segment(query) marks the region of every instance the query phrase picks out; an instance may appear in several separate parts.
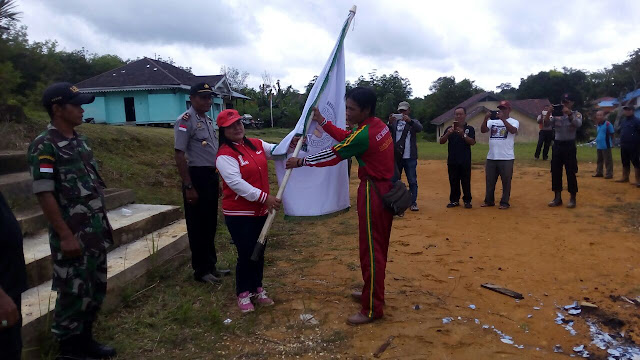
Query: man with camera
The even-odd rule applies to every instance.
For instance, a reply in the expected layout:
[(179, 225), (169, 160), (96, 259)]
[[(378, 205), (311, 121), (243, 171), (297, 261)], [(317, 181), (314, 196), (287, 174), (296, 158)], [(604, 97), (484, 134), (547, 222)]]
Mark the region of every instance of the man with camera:
[(459, 107), (454, 110), (454, 120), (453, 125), (445, 129), (444, 135), (440, 139), (440, 144), (448, 143), (448, 157), (447, 161), (450, 186), (450, 201), (446, 208), (450, 208), (459, 206), (460, 192), (460, 187), (462, 187), (464, 207), (468, 209), (472, 208), (471, 200), (472, 200), (470, 183), (471, 177), (471, 146), (476, 144), (474, 128), (466, 123), (466, 109), (463, 107)]
[(418, 185), (417, 182), (417, 152), (416, 135), (424, 129), (422, 125), (418, 120), (409, 118), (411, 110), (408, 102), (402, 100), (397, 107), (398, 114), (391, 114), (389, 117), (389, 126), (395, 146), (395, 155), (398, 172), (394, 177), (393, 182), (398, 181), (402, 174), (403, 169), (406, 174), (409, 187), (412, 197), (411, 211), (418, 211), (417, 200)]
[(499, 209), (508, 209), (510, 206), (509, 202), (514, 161), (515, 157), (514, 152), (514, 145), (515, 137), (518, 133), (519, 121), (510, 117), (511, 106), (509, 101), (501, 101), (498, 107), (499, 111), (493, 111), (487, 112), (481, 127), (481, 133), (490, 133), (489, 142), (489, 150), (485, 167), (486, 179), (486, 193), (484, 202), (480, 207), (490, 207), (495, 206), (494, 194), (498, 176), (500, 176), (502, 183), (503, 191)]
[(640, 120), (634, 114), (634, 107), (630, 104), (623, 106), (623, 116), (619, 125), (620, 130), (621, 157), (623, 169), (623, 177), (616, 182), (629, 182), (630, 166), (632, 163), (635, 169), (636, 186), (640, 188)]
[(576, 100), (573, 95), (567, 93), (562, 96), (561, 100), (561, 104), (553, 106), (552, 114), (547, 113), (544, 119), (544, 125), (551, 124), (555, 131), (555, 137), (552, 152), (551, 168), (552, 178), (552, 188), (556, 197), (547, 205), (554, 208), (563, 204), (561, 194), (563, 188), (562, 177), (563, 166), (566, 170), (567, 178), (568, 190), (571, 196), (567, 208), (576, 208), (576, 195), (578, 191), (578, 187), (576, 175), (578, 168), (576, 153), (576, 137), (577, 129), (582, 126), (582, 114), (572, 109)]
[(545, 106), (541, 114), (537, 118), (537, 122), (540, 128), (538, 141), (536, 149), (534, 156), (536, 160), (539, 160), (541, 151), (543, 156), (543, 160), (547, 160), (548, 158), (549, 149), (553, 140), (553, 129), (550, 122), (546, 126), (544, 123), (544, 117), (549, 113), (551, 109), (551, 105), (545, 105)]

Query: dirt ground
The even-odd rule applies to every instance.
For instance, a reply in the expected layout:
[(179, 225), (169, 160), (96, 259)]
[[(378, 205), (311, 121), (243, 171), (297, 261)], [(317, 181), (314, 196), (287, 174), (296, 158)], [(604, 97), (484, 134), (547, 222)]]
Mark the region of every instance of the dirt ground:
[[(230, 342), (226, 354), (242, 358), (258, 357), (267, 348), (268, 357), (297, 358), (369, 358), (391, 336), (395, 337), (380, 359), (551, 359), (576, 354), (572, 348), (583, 344), (593, 359), (606, 358), (606, 352), (592, 344), (587, 321), (592, 321), (622, 343), (640, 344), (640, 306), (629, 303), (620, 297), (634, 298), (640, 295), (640, 233), (628, 216), (638, 216), (640, 189), (600, 178), (591, 178), (594, 164), (580, 164), (578, 206), (574, 209), (546, 207), (552, 197), (548, 168), (515, 166), (510, 209), (479, 208), (484, 196), (484, 172), (481, 166), (474, 166), (472, 177), (473, 209), (447, 208), (449, 188), (445, 161), (420, 161), (418, 167), (420, 210), (394, 220), (387, 267), (385, 318), (370, 324), (354, 328), (345, 324), (346, 317), (359, 310), (359, 304), (350, 298), (349, 292), (362, 285), (357, 254), (357, 214), (353, 210), (337, 218), (301, 225), (302, 236), (315, 239), (315, 247), (293, 249), (291, 258), (274, 258), (265, 273), (265, 282), (271, 282), (276, 306), (259, 319), (266, 329), (256, 341), (239, 347)], [(524, 294), (521, 301), (481, 288), (487, 281)], [(599, 306), (594, 310), (583, 307), (580, 314), (572, 317), (561, 306), (584, 300)], [(299, 314), (313, 314), (319, 325), (301, 325)], [(352, 173), (352, 205), (355, 201), (356, 178)], [(555, 345), (560, 345), (564, 353), (554, 353)], [(557, 324), (558, 312), (567, 320)], [(302, 349), (316, 340), (324, 343)], [(495, 196), (499, 199), (502, 190), (498, 184)], [(297, 352), (290, 350), (294, 346), (303, 347)], [(452, 318), (445, 325), (443, 318)]]

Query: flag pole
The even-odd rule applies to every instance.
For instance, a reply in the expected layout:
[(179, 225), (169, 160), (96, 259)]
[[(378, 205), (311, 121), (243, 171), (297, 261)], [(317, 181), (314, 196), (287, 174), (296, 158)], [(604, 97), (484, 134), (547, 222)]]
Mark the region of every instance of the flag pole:
[[(259, 237), (250, 260), (258, 261), (262, 255), (264, 251), (266, 240), (266, 236), (274, 220), (276, 214), (276, 210), (270, 209), (268, 215), (268, 216)], [(287, 169), (283, 178), (276, 196), (279, 199), (281, 199), (290, 176), (293, 169)], [(300, 138), (292, 154), (292, 157), (297, 157), (303, 144), (303, 138)], [(350, 13), (348, 23), (346, 27), (347, 31), (350, 26), (352, 20), (355, 15), (357, 8), (355, 4), (350, 10)], [(309, 107), (309, 113), (305, 123), (304, 129), (307, 129), (313, 115), (313, 109)]]

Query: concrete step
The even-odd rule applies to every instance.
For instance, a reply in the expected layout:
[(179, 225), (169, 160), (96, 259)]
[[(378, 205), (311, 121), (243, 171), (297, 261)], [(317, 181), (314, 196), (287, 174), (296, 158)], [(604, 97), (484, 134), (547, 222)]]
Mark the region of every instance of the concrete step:
[[(185, 220), (183, 219), (112, 251), (108, 255), (108, 274), (107, 278), (108, 286), (107, 295), (103, 309), (112, 308), (121, 302), (121, 292), (128, 286), (133, 286), (143, 282), (134, 280), (138, 279), (151, 269), (167, 262), (188, 248), (188, 239)], [(37, 347), (42, 336), (51, 336), (49, 328), (57, 294), (51, 290), (51, 280), (30, 289), (22, 295), (22, 309), (23, 323), (22, 334), (26, 349), (36, 347), (32, 352), (37, 352)]]
[[(15, 215), (20, 225), (23, 235), (25, 236), (34, 234), (46, 228), (47, 224), (47, 221), (39, 206), (36, 206), (29, 209), (16, 212)], [(111, 210), (126, 205), (135, 201), (135, 195), (132, 189), (124, 189), (110, 188), (104, 190), (107, 210)]]
[(24, 151), (0, 151), (0, 175), (28, 171), (27, 157), (27, 153)]
[[(160, 229), (181, 218), (182, 214), (180, 208), (175, 206), (163, 205), (132, 204), (109, 211), (107, 215), (113, 228), (114, 244), (109, 250), (115, 251), (119, 247)], [(51, 279), (52, 273), (52, 264), (48, 233), (46, 230), (24, 239), (23, 247), (29, 286), (33, 287)], [(122, 209), (130, 210), (133, 215), (123, 215)]]
[(0, 175), (0, 190), (9, 204), (13, 208), (18, 207), (22, 204), (33, 200), (32, 189), (32, 180), (29, 172), (21, 172), (17, 173), (13, 173)]

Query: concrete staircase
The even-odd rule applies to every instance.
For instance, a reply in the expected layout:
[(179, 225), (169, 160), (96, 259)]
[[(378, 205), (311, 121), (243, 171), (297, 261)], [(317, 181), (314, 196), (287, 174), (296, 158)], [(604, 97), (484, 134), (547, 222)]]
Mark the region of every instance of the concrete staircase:
[[(120, 303), (120, 294), (123, 289), (142, 285), (144, 281), (134, 281), (141, 278), (150, 270), (168, 261), (188, 248), (188, 240), (185, 223), (180, 208), (175, 206), (135, 204), (135, 197), (132, 190), (122, 189), (106, 189), (105, 200), (114, 236), (114, 245), (108, 251), (108, 291), (105, 305), (112, 306)], [(56, 293), (51, 290), (52, 265), (47, 226), (47, 222), (31, 192), (31, 180), (26, 162), (26, 152), (0, 152), (0, 190), (11, 206), (21, 227), (24, 238), (23, 248), (30, 289), (22, 295), (23, 335), (27, 358), (38, 358), (38, 346), (45, 336), (51, 336), (49, 329), (52, 313), (55, 306)]]

